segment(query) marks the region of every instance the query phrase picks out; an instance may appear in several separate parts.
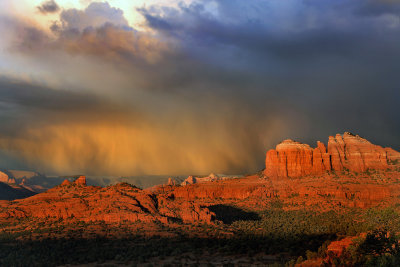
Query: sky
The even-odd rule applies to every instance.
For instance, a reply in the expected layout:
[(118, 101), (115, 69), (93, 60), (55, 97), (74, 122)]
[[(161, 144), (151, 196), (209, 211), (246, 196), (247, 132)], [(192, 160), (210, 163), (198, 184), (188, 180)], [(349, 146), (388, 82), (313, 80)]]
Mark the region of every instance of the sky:
[(91, 175), (164, 175), (255, 172), (263, 168), (265, 153), (283, 139), (289, 138), (315, 145), (317, 139), (327, 143), (328, 136), (349, 131), (362, 136), (377, 144), (400, 149), (400, 74), (400, 1), (392, 0), (339, 1), (317, 0), (184, 0), (93, 1), (89, 0), (17, 0), (0, 2), (0, 169), (25, 169), (60, 175), (75, 173)]

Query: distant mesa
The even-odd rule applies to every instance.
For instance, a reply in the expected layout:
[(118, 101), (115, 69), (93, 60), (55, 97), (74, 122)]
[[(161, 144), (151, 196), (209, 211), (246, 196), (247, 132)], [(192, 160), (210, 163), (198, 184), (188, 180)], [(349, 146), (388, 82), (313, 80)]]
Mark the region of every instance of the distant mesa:
[(364, 172), (370, 169), (379, 169), (384, 170), (390, 168), (392, 163), (400, 161), (400, 153), (390, 148), (385, 148), (371, 143), (367, 140), (357, 135), (346, 132), (342, 135), (330, 136), (328, 142), (328, 148), (320, 141), (317, 142), (317, 147), (313, 148), (308, 145), (288, 139), (277, 145), (275, 149), (269, 150), (266, 155), (264, 175), (268, 177), (299, 177), (309, 175), (317, 175), (333, 171), (342, 171), (346, 170), (354, 172)]
[(42, 175), (36, 172), (20, 170), (7, 170), (8, 175), (16, 179), (24, 179), (28, 180), (34, 177), (37, 177)]
[(181, 184), (183, 186), (193, 184), (208, 182), (224, 180), (231, 179), (234, 177), (220, 176), (216, 174), (212, 173), (207, 176), (203, 177), (188, 176)]
[(10, 177), (4, 172), (0, 171), (0, 182), (11, 184), (15, 184), (16, 182), (14, 178)]

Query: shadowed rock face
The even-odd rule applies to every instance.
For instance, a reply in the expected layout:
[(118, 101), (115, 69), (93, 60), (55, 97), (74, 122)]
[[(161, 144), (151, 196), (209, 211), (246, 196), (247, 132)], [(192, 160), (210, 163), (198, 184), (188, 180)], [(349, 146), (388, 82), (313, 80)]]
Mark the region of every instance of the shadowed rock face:
[(327, 171), (337, 171), (348, 170), (354, 172), (364, 172), (369, 169), (388, 169), (391, 162), (400, 160), (400, 153), (390, 148), (385, 148), (371, 143), (367, 140), (351, 133), (346, 132), (342, 135), (338, 134), (334, 137), (330, 135), (328, 143), (328, 150), (323, 143), (317, 141), (317, 148), (312, 148), (308, 145), (304, 144), (288, 139), (277, 145), (275, 149), (269, 150), (266, 155), (266, 167), (263, 173), (269, 177), (299, 177), (314, 174), (321, 174)]
[(0, 182), (0, 200), (13, 200), (17, 199), (26, 198), (35, 195), (36, 193), (22, 186), (17, 185), (15, 184), (11, 184)]

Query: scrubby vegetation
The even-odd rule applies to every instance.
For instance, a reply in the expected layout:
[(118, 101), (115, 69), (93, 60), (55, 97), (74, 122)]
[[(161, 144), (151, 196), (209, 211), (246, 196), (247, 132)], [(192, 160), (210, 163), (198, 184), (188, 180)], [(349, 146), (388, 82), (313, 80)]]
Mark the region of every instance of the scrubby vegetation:
[(343, 254), (339, 256), (331, 256), (330, 262), (325, 265), (346, 266), (400, 266), (400, 240), (399, 236), (392, 232), (382, 229), (376, 229), (369, 232), (365, 239), (361, 239), (357, 242), (356, 242), (343, 252)]
[[(325, 258), (327, 245), (332, 241), (348, 236), (356, 236), (362, 233), (368, 233), (366, 237), (347, 249), (340, 257), (331, 256), (331, 263), (340, 266), (399, 266), (399, 239), (396, 233), (400, 233), (400, 214), (395, 208), (361, 210), (357, 209), (349, 209), (337, 211), (320, 212), (307, 210), (285, 211), (278, 204), (269, 209), (261, 212), (243, 211), (236, 207), (228, 208), (216, 205), (215, 210), (220, 219), (227, 215), (226, 224), (189, 226), (183, 224), (174, 228), (164, 225), (158, 226), (165, 232), (171, 233), (171, 237), (154, 235), (147, 236), (145, 231), (135, 231), (129, 225), (106, 225), (99, 222), (95, 225), (81, 222), (67, 224), (63, 221), (47, 222), (21, 221), (13, 225), (3, 225), (0, 234), (0, 266), (55, 266), (65, 264), (81, 264), (93, 262), (110, 262), (129, 264), (150, 263), (156, 260), (170, 259), (169, 264), (180, 264), (182, 259), (191, 260), (193, 265), (210, 258), (210, 264), (215, 263), (215, 258), (225, 258), (227, 262), (238, 257), (246, 258), (248, 264), (259, 262), (293, 265), (297, 262), (318, 257)], [(95, 232), (91, 235), (83, 235), (92, 229), (102, 229), (102, 234)], [(36, 233), (45, 238), (36, 239), (31, 237)], [(245, 214), (252, 214), (251, 218), (247, 219), (242, 217)], [(32, 229), (22, 229), (28, 225), (33, 225)], [(118, 233), (122, 234), (125, 238), (118, 237)], [(240, 216), (235, 216), (238, 211)]]

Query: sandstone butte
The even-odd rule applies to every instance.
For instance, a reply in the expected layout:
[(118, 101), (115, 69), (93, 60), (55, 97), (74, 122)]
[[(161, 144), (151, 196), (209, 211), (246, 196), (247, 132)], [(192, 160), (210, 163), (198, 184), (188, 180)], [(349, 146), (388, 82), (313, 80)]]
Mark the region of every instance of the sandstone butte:
[(329, 138), (328, 148), (321, 142), (317, 142), (317, 147), (313, 149), (309, 145), (287, 140), (278, 145), (276, 149), (267, 152), (266, 167), (262, 174), (223, 180), (210, 180), (199, 183), (194, 177), (189, 177), (182, 186), (170, 187), (157, 187), (152, 191), (169, 192), (177, 198), (193, 201), (206, 205), (213, 200), (250, 207), (262, 207), (277, 199), (283, 202), (288, 208), (321, 207), (321, 209), (334, 209), (340, 206), (366, 208), (374, 206), (392, 204), (400, 199), (400, 153), (390, 148), (385, 148), (375, 145), (360, 137), (346, 132), (342, 135), (338, 135)]
[(322, 142), (317, 141), (317, 147), (313, 148), (306, 144), (303, 144), (289, 139), (285, 140), (276, 146), (276, 149), (269, 150), (266, 154), (265, 167), (264, 174), (268, 177), (300, 177), (310, 175), (319, 175), (330, 171), (339, 172), (345, 170), (359, 173), (364, 172), (370, 169), (377, 170), (375, 169), (384, 170), (390, 168), (391, 164), (400, 160), (400, 153), (390, 148), (385, 148), (373, 144), (357, 135), (346, 132), (342, 135), (338, 134), (334, 137), (330, 135), (327, 148)]

